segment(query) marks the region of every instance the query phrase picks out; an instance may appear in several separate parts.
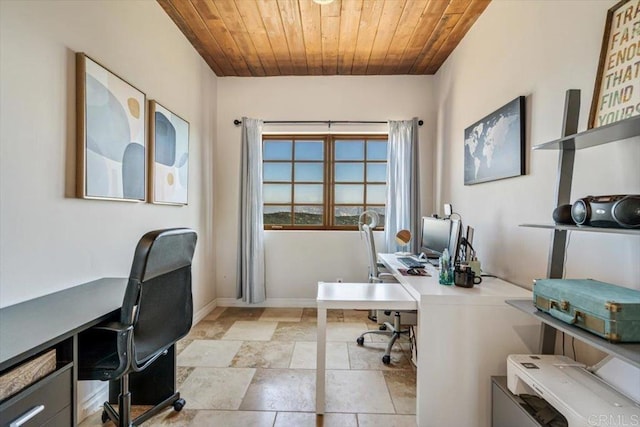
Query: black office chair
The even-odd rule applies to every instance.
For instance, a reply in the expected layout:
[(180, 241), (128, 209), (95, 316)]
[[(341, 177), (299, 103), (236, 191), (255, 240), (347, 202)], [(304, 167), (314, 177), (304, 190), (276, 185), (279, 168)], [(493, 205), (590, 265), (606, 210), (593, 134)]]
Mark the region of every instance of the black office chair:
[(120, 394), (118, 398), (118, 412), (106, 401), (101, 421), (110, 419), (120, 427), (139, 425), (171, 404), (177, 412), (181, 410), (185, 403), (173, 386), (171, 395), (135, 419), (131, 421), (131, 394), (129, 388), (129, 373), (143, 371), (167, 351), (174, 343), (188, 333), (192, 325), (193, 307), (191, 287), (191, 263), (196, 244), (197, 236), (193, 230), (184, 228), (150, 231), (141, 238), (136, 248), (129, 279), (120, 313), (120, 320), (101, 324), (78, 336), (78, 380), (120, 380)]

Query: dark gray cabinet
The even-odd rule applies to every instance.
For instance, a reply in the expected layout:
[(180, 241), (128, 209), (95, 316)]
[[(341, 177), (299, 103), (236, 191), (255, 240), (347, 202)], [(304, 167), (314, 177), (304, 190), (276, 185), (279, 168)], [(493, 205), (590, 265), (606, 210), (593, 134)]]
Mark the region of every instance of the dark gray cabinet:
[(72, 372), (72, 364), (68, 364), (27, 387), (0, 405), (0, 427), (9, 426), (22, 418), (23, 422), (18, 425), (25, 427), (45, 425), (52, 426), (68, 426), (73, 425), (72, 412), (72, 397), (73, 393)]

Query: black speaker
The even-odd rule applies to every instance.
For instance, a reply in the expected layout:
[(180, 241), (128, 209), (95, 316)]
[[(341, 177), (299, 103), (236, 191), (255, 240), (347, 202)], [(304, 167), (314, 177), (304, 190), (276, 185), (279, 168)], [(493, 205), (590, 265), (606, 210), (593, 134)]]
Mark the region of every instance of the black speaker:
[(559, 206), (554, 210), (552, 215), (553, 219), (556, 224), (575, 224), (575, 222), (572, 218), (571, 211), (573, 206), (569, 204), (565, 204)]
[(576, 201), (571, 208), (571, 216), (577, 225), (588, 225), (596, 227), (613, 228), (636, 228), (640, 227), (640, 195), (609, 195), (605, 196), (587, 196)]
[(628, 228), (636, 228), (640, 227), (640, 195), (629, 195), (615, 203), (612, 209), (612, 215), (616, 222), (623, 227)]

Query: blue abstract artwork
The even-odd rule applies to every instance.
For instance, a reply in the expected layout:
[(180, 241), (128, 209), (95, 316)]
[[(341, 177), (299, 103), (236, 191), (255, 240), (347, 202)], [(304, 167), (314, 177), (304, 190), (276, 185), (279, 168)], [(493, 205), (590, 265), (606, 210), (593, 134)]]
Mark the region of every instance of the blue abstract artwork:
[(151, 146), (153, 162), (152, 167), (152, 199), (154, 203), (175, 204), (185, 205), (188, 201), (189, 134), (189, 123), (156, 102), (150, 101), (150, 107), (153, 123), (153, 132)]
[(82, 65), (82, 75), (77, 76), (83, 87), (80, 89), (84, 95), (78, 119), (82, 121), (83, 132), (78, 136), (81, 149), (79, 179), (81, 183), (79, 197), (141, 201), (145, 200), (146, 155), (145, 118), (146, 99), (143, 93), (83, 54), (78, 54), (77, 59)]

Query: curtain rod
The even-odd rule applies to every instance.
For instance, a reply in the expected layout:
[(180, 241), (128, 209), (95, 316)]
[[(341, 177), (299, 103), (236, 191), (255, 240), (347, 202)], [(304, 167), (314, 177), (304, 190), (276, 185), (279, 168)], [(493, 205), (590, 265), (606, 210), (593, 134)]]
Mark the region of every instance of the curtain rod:
[[(326, 124), (330, 128), (334, 124), (384, 124), (389, 123), (386, 121), (343, 121), (321, 120), (313, 120), (291, 121), (272, 121), (268, 120), (263, 122), (265, 124)], [(243, 121), (236, 119), (233, 121), (234, 125), (239, 126)], [(418, 123), (419, 127), (423, 125), (423, 120), (419, 120)]]

